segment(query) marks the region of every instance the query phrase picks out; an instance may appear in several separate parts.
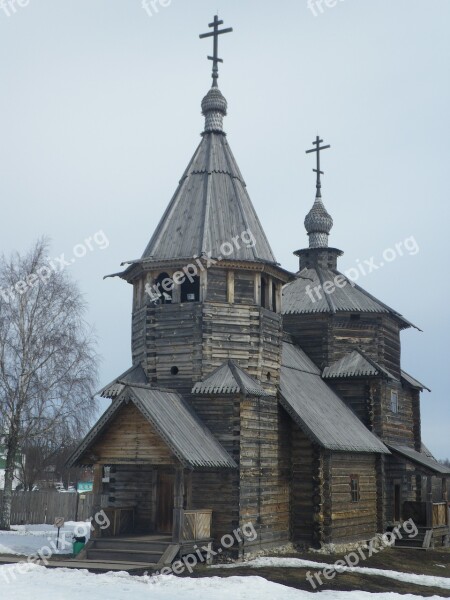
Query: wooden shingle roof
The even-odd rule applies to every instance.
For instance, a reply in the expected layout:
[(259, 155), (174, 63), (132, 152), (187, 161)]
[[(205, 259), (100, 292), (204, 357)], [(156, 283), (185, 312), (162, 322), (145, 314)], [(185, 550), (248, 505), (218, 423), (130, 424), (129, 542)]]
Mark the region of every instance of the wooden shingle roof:
[(258, 397), (268, 395), (258, 382), (256, 381), (234, 363), (230, 360), (213, 371), (204, 381), (196, 383), (192, 390), (192, 394), (243, 394), (247, 396), (254, 396)]
[[(365, 313), (377, 313), (390, 315), (397, 318), (403, 328), (416, 327), (399, 313), (380, 301), (337, 270), (318, 267), (316, 268), (306, 268), (301, 270), (293, 281), (285, 285), (283, 289), (283, 301), (282, 310), (283, 314), (302, 314), (348, 312)], [(339, 285), (335, 285), (332, 292), (326, 293), (323, 288), (329, 282), (334, 283), (339, 275)], [(340, 283), (345, 279), (345, 284)]]
[(84, 439), (66, 463), (71, 466), (81, 464), (78, 462), (104, 431), (118, 411), (126, 402), (133, 402), (143, 415), (148, 420), (181, 463), (192, 468), (204, 468), (213, 467), (236, 468), (236, 463), (210, 431), (201, 421), (190, 406), (178, 393), (159, 389), (146, 385), (137, 384), (124, 387), (118, 398), (111, 405)]
[(322, 376), (325, 379), (356, 377), (367, 377), (382, 376), (391, 379), (395, 379), (389, 372), (380, 365), (368, 357), (359, 349), (355, 349), (329, 366), (324, 368)]
[(284, 341), (280, 388), (281, 396), (280, 400), (281, 404), (302, 429), (308, 437), (326, 449), (338, 451), (357, 452), (385, 453), (389, 454), (389, 451), (379, 438), (369, 431), (352, 411), (321, 378), (320, 371), (301, 349)]
[(401, 455), (404, 458), (408, 459), (414, 463), (423, 467), (427, 470), (440, 475), (450, 475), (450, 468), (438, 462), (431, 456), (424, 452), (418, 452), (415, 450), (406, 446), (403, 446), (388, 444), (389, 448), (394, 452)]
[(248, 194), (246, 185), (228, 143), (226, 136), (221, 132), (205, 132), (203, 137), (178, 185), (177, 189), (142, 256), (142, 260), (161, 261), (171, 259), (188, 259), (210, 253), (213, 258), (224, 258), (221, 248), (222, 243), (232, 243), (233, 239), (249, 229), (255, 240), (249, 244), (242, 243), (227, 257), (234, 260), (251, 261), (259, 261), (276, 264), (276, 260)]

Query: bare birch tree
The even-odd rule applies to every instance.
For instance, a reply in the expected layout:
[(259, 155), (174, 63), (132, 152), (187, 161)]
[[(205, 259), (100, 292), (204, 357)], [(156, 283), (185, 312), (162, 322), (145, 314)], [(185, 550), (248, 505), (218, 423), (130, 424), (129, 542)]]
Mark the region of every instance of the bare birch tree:
[(96, 403), (93, 397), (94, 387), (97, 381), (97, 359), (93, 335), (85, 321), (86, 306), (77, 285), (71, 281), (65, 271), (53, 272), (47, 260), (48, 242), (44, 239), (37, 242), (27, 254), (0, 258), (0, 431), (3, 436), (6, 449), (5, 483), (0, 518), (0, 529), (9, 530), (13, 481), (16, 460), (23, 442), (51, 434), (63, 425), (76, 436), (87, 427), (96, 412)]

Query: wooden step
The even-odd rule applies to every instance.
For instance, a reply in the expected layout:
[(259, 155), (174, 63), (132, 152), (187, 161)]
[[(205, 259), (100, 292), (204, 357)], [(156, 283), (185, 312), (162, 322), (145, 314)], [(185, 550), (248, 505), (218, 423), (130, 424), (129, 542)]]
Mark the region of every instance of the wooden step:
[(119, 539), (94, 539), (92, 549), (133, 550), (137, 550), (145, 552), (164, 553), (170, 544), (170, 542), (158, 541), (131, 541), (118, 538)]
[(87, 559), (95, 561), (121, 561), (148, 564), (154, 564), (158, 563), (162, 556), (162, 552), (155, 552), (130, 549), (113, 549), (109, 548), (105, 549), (96, 549), (94, 548), (87, 551)]

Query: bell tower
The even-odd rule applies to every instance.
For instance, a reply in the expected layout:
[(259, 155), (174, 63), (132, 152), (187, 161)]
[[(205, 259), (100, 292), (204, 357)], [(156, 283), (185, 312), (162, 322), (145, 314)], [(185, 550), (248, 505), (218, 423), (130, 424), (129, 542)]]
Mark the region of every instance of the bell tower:
[(246, 185), (229, 145), (223, 124), (228, 108), (227, 101), (218, 86), (219, 71), (218, 37), (233, 30), (219, 28), (224, 23), (216, 17), (210, 25), (212, 31), (199, 37), (213, 37), (214, 43), (212, 78), (212, 86), (201, 102), (204, 126), (200, 142), (179, 183), (178, 187), (141, 258), (129, 263), (125, 271), (118, 275), (133, 285), (132, 348), (133, 364), (141, 364), (150, 381), (189, 394), (192, 386), (230, 359), (275, 394), (280, 372), (282, 329), (281, 305), (282, 285), (291, 277), (277, 262), (248, 194)]

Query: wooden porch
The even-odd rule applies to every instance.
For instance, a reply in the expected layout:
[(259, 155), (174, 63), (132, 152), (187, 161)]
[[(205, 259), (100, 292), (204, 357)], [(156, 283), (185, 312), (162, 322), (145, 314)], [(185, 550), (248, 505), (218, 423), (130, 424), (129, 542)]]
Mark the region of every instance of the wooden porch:
[(438, 502), (433, 502), (433, 476), (428, 475), (426, 480), (427, 488), (427, 501), (407, 501), (403, 503), (402, 512), (403, 520), (412, 519), (418, 529), (419, 532), (416, 538), (407, 540), (403, 539), (396, 542), (396, 546), (405, 547), (412, 547), (426, 549), (438, 546), (448, 547), (450, 539), (450, 523), (449, 506), (447, 494), (446, 478), (442, 478), (442, 501)]

